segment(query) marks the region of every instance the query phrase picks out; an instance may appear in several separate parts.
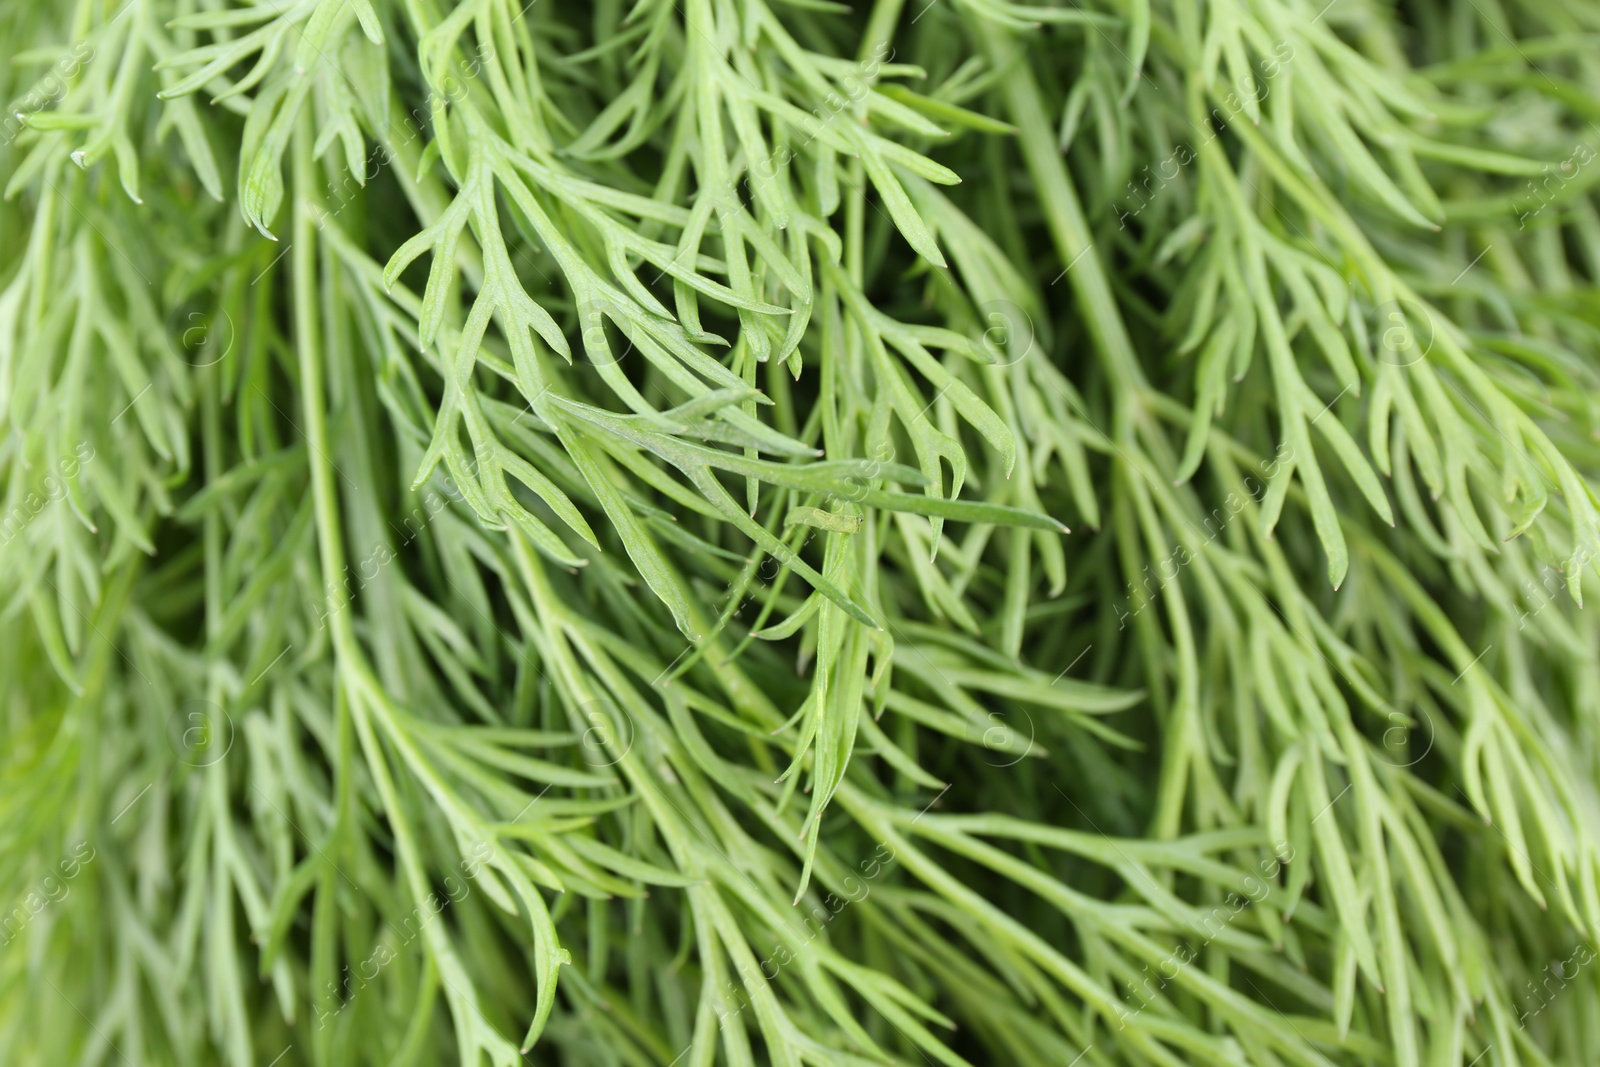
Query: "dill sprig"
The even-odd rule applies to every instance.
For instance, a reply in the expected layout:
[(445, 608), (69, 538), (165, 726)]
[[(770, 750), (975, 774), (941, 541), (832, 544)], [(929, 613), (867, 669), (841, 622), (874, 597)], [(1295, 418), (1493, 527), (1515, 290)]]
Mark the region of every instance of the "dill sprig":
[(1595, 4), (1231, 0), (1215, 3), (820, 2), (464, 0), (82, 0), (0, 6), (6, 121), (0, 139), (0, 689), (4, 694), (0, 1043), (6, 1063), (420, 1064), (1591, 1063), (1596, 1054), (1595, 622), (1582, 597), (1600, 553), (1593, 354), (1599, 341)]

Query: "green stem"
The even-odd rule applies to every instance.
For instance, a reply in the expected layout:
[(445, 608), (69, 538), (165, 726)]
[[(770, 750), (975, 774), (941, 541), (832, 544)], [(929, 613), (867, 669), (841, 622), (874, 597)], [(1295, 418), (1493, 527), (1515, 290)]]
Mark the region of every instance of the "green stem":
[(1039, 90), (1029, 65), (1021, 60), (1021, 49), (991, 22), (977, 17), (973, 20), (997, 69), (1005, 71), (1000, 81), (1013, 124), (1018, 127), (1017, 143), (1037, 190), (1036, 195), (1069, 281), (1083, 310), (1084, 318), (1106, 369), (1113, 379), (1113, 393), (1133, 401), (1147, 386), (1125, 326), (1118, 311), (1104, 266), (1093, 251), (1094, 243), (1064, 160), (1056, 148), (1056, 136), (1044, 112)]
[(355, 663), (362, 659), (348, 615), (349, 593), (338, 577), (344, 573), (341, 518), (336, 498), (335, 476), (329, 455), (320, 335), (321, 331), (317, 285), (317, 228), (314, 214), (303, 200), (315, 186), (314, 163), (310, 153), (312, 133), (309, 112), (302, 114), (293, 147), (294, 206), (291, 233), (295, 330), (304, 430), (310, 452), (308, 457), (327, 612), (335, 650), (341, 662)]
[(889, 42), (903, 9), (904, 0), (877, 0), (867, 27), (862, 36), (858, 59), (862, 63), (871, 60), (878, 49)]

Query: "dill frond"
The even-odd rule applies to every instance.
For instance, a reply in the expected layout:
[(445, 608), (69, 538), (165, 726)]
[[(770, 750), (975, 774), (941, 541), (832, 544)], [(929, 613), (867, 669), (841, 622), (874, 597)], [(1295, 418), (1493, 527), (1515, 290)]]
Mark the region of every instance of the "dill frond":
[(1600, 570), (1598, 6), (1592, 0), (1476, 2), (880, 0), (859, 10), (824, 0), (256, 0), (18, 0), (0, 5), (0, 178), (0, 891), (0, 1062), (34, 1064), (829, 1064), (1590, 1064), (1598, 1059), (1600, 628), (1582, 596)]

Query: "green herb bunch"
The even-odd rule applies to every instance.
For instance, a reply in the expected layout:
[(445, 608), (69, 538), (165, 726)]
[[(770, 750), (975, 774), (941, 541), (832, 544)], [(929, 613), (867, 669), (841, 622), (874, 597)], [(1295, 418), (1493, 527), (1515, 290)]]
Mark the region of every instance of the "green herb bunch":
[(0, 0), (0, 627), (0, 1061), (8, 1064), (511, 1065), (1591, 1065), (1600, 1059), (1600, 625), (1582, 600), (1600, 574), (1600, 4), (1589, 0), (880, 0), (854, 7), (825, 0)]

